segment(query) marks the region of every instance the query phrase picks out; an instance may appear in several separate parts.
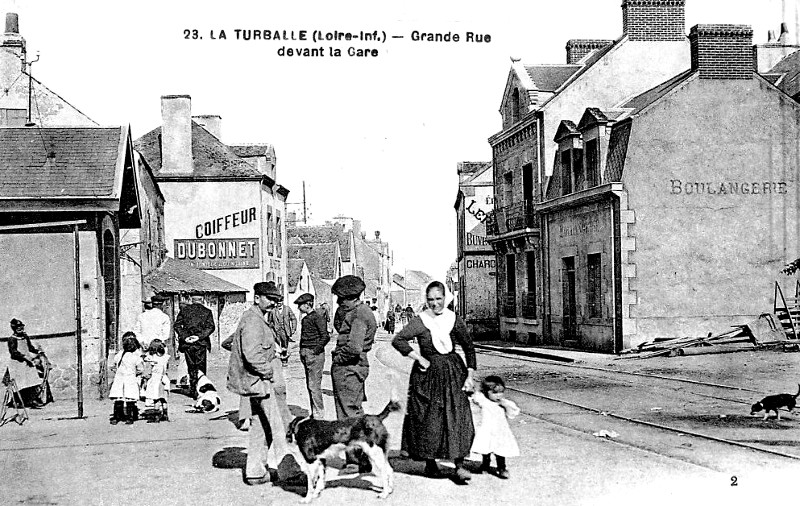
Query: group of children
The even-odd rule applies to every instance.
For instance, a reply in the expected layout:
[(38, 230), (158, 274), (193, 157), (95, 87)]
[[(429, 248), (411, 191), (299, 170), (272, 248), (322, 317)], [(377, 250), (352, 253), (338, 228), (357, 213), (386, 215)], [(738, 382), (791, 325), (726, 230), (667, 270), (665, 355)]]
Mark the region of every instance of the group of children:
[(158, 339), (153, 339), (145, 352), (133, 332), (126, 332), (122, 339), (122, 348), (115, 356), (111, 367), (115, 374), (109, 394), (114, 403), (113, 411), (110, 421), (113, 425), (121, 421), (132, 425), (138, 418), (137, 402), (144, 396), (146, 409), (152, 409), (148, 422), (168, 421), (167, 398), (170, 386), (170, 381), (167, 375), (169, 356), (166, 352), (165, 343)]

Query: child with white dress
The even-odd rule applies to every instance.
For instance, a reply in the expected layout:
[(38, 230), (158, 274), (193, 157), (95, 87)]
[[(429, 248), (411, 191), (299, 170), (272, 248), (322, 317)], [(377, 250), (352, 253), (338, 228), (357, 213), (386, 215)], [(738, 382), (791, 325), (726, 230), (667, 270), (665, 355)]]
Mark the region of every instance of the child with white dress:
[(141, 347), (133, 332), (127, 332), (123, 335), (122, 348), (115, 356), (111, 369), (116, 373), (108, 396), (114, 400), (113, 414), (110, 420), (110, 424), (117, 424), (120, 420), (128, 424), (133, 424), (137, 417), (137, 409), (136, 404), (140, 396), (139, 384), (144, 367), (141, 354)]
[(506, 464), (506, 458), (519, 456), (519, 449), (515, 438), (509, 426), (508, 419), (514, 419), (520, 412), (518, 406), (512, 401), (504, 397), (505, 386), (503, 380), (499, 376), (491, 375), (483, 379), (480, 392), (473, 393), (471, 400), (481, 408), (481, 420), (475, 431), (475, 435), (471, 451), (482, 455), (482, 464), (479, 472), (490, 472), (491, 453), (495, 455), (496, 465), (496, 475), (502, 479), (509, 479), (509, 474)]
[(163, 421), (169, 421), (167, 405), (167, 397), (170, 386), (170, 381), (167, 375), (169, 356), (166, 352), (166, 348), (163, 342), (159, 339), (153, 339), (150, 343), (147, 353), (144, 359), (150, 366), (151, 373), (146, 385), (144, 393), (147, 405), (152, 404), (155, 412), (148, 422), (157, 423)]

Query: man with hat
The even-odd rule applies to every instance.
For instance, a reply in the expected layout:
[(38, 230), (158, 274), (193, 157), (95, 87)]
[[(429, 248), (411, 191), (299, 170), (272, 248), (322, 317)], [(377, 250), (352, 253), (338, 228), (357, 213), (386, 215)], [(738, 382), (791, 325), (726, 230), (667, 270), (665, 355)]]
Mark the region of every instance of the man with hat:
[(277, 456), (287, 453), (284, 425), (274, 392), (275, 352), (275, 333), (265, 320), (265, 314), (275, 306), (277, 301), (282, 299), (282, 295), (273, 282), (259, 282), (254, 285), (254, 305), (243, 313), (238, 325), (232, 336), (231, 351), (228, 372), (227, 386), (230, 391), (247, 399), (251, 410), (247, 457), (245, 469), (245, 482), (250, 485), (265, 483), (270, 481), (270, 475), (267, 468), (267, 453), (274, 444)]
[(191, 298), (191, 303), (182, 307), (176, 319), (174, 330), (178, 337), (178, 351), (185, 354), (190, 383), (189, 387), (192, 398), (196, 399), (198, 394), (196, 390), (199, 370), (206, 374), (207, 353), (211, 350), (210, 336), (215, 329), (212, 311), (203, 305), (203, 295), (193, 294)]
[(162, 296), (154, 295), (153, 297), (144, 301), (144, 312), (138, 316), (133, 330), (142, 346), (143, 350), (147, 350), (150, 342), (154, 339), (158, 339), (165, 344), (170, 342), (171, 331), (171, 320), (162, 310), (165, 300)]
[(324, 410), (322, 390), (321, 385), (325, 360), (325, 347), (331, 339), (327, 329), (327, 322), (322, 314), (314, 309), (314, 297), (308, 293), (304, 293), (294, 300), (302, 314), (300, 342), (300, 358), (305, 371), (307, 388), (310, 400), (311, 416), (316, 419), (324, 419)]
[(339, 420), (350, 417), (363, 415), (362, 403), (366, 400), (365, 382), (369, 373), (369, 365), (367, 354), (372, 347), (377, 329), (376, 321), (369, 307), (361, 302), (360, 296), (366, 287), (362, 279), (353, 275), (346, 275), (336, 280), (331, 289), (336, 296), (338, 305), (334, 319), (334, 327), (338, 334), (337, 344), (332, 354), (331, 376), (337, 416)]
[(41, 378), (41, 383), (34, 379), (35, 385), (21, 387), (20, 392), (24, 406), (39, 407), (53, 400), (48, 381), (48, 374), (50, 367), (50, 363), (42, 349), (34, 345), (25, 330), (25, 325), (21, 320), (14, 318), (9, 322), (13, 333), (8, 339), (8, 347), (10, 358), (15, 361), (23, 363), (34, 370), (33, 378)]

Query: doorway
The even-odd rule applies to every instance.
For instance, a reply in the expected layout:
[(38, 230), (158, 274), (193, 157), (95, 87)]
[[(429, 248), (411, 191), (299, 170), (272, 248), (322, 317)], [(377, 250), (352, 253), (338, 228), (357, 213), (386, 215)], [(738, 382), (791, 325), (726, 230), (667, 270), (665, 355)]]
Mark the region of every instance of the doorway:
[[(563, 337), (564, 341), (574, 341), (577, 339), (576, 324), (577, 311), (576, 306), (575, 275), (575, 257), (566, 257), (562, 259), (562, 290), (563, 304), (562, 308), (563, 318)], [(576, 343), (561, 343), (564, 344), (578, 344)]]

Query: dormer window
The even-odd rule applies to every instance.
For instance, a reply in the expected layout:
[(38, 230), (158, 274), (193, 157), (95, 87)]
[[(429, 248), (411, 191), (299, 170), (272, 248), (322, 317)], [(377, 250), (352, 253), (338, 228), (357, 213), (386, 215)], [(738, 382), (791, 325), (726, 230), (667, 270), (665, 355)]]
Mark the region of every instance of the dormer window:
[(558, 143), (558, 155), (561, 191), (561, 195), (566, 195), (584, 189), (586, 177), (584, 170), (584, 161), (583, 144), (581, 136), (573, 122), (565, 120), (561, 122), (554, 140)]
[(512, 93), (511, 98), (510, 104), (511, 112), (510, 116), (511, 118), (511, 122), (514, 123), (518, 122), (521, 118), (520, 109), (520, 97), (518, 89), (515, 88)]
[(585, 148), (584, 148), (586, 160), (585, 168), (586, 174), (586, 185), (588, 189), (598, 185), (600, 183), (599, 164), (599, 148), (598, 139), (596, 138), (584, 142)]

